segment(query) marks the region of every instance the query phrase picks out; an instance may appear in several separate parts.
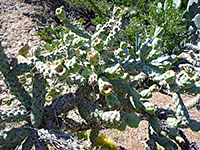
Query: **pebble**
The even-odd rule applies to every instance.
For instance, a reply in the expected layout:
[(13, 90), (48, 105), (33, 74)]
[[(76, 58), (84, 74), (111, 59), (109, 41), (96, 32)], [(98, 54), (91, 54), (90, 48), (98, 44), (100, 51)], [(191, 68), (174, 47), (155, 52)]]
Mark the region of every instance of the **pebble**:
[(138, 140), (142, 140), (142, 138), (140, 137), (138, 137)]
[(1, 47), (7, 48), (8, 43), (4, 41), (2, 41), (1, 45), (3, 46)]

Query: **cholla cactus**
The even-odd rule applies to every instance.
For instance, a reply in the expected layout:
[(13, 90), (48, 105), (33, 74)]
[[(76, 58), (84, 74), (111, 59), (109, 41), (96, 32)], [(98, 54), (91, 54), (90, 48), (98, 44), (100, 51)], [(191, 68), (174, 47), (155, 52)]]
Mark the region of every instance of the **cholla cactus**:
[[(100, 128), (104, 126), (117, 129), (121, 131), (125, 130), (126, 126), (137, 128), (142, 118), (145, 118), (149, 123), (149, 134), (150, 140), (156, 148), (155, 142), (166, 148), (177, 149), (177, 144), (181, 147), (180, 136), (178, 132), (178, 128), (189, 127), (195, 131), (200, 131), (200, 123), (190, 119), (187, 110), (178, 94), (185, 92), (196, 94), (200, 92), (199, 80), (200, 80), (198, 67), (192, 70), (197, 74), (191, 79), (187, 72), (184, 72), (184, 68), (180, 66), (176, 71), (173, 67), (174, 62), (179, 63), (177, 55), (167, 55), (160, 51), (161, 36), (164, 29), (157, 27), (153, 38), (147, 39), (142, 43), (138, 51), (134, 53), (127, 49), (128, 43), (121, 37), (125, 24), (128, 20), (129, 11), (115, 6), (112, 18), (106, 24), (99, 26), (96, 32), (92, 35), (88, 33), (67, 19), (65, 12), (63, 7), (56, 9), (56, 16), (72, 31), (64, 36), (65, 45), (59, 49), (45, 54), (36, 51), (33, 57), (20, 61), (15, 67), (10, 65), (2, 47), (0, 47), (0, 56), (1, 60), (0, 69), (5, 78), (5, 82), (10, 88), (11, 93), (20, 101), (23, 107), (18, 110), (12, 110), (9, 112), (0, 111), (0, 123), (7, 122), (12, 122), (26, 120), (27, 124), (20, 128), (14, 128), (10, 130), (5, 130), (0, 133), (0, 140), (1, 148), (6, 149), (30, 149), (34, 144), (37, 149), (47, 149), (47, 144), (52, 144), (55, 148), (74, 149), (84, 147), (84, 143), (79, 139), (75, 139), (72, 135), (76, 132), (91, 129), (90, 138), (91, 143), (84, 148), (92, 149), (95, 145)], [(157, 91), (161, 86), (175, 93), (173, 99), (176, 107), (176, 111), (156, 108), (155, 105), (147, 101), (141, 101), (140, 98), (150, 98), (153, 92)], [(27, 78), (33, 79), (28, 88), (32, 91), (27, 91), (24, 84), (19, 81), (18, 76), (25, 76), (26, 72), (30, 74)], [(140, 92), (136, 87), (140, 85), (145, 79), (152, 80), (155, 84)], [(67, 113), (72, 110), (77, 111), (79, 117), (82, 121), (77, 121), (73, 118), (68, 118)], [(162, 123), (163, 119), (170, 131), (166, 131), (168, 137), (160, 133), (165, 130)], [(49, 101), (52, 99), (51, 103), (46, 103), (45, 99)], [(169, 139), (176, 140), (176, 144)]]

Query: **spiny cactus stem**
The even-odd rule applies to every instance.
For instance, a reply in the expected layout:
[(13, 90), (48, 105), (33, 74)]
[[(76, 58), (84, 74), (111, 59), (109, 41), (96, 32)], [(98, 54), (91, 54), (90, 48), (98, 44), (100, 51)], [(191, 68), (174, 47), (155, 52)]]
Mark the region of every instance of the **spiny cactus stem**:
[(22, 107), (18, 109), (7, 110), (9, 111), (1, 110), (0, 111), (0, 117), (1, 115), (0, 119), (0, 123), (7, 122), (7, 123), (14, 122), (24, 121), (23, 120), (29, 121), (29, 117), (27, 116), (29, 116), (29, 112), (27, 112), (25, 108)]
[(169, 148), (170, 149), (175, 149), (173, 150), (178, 149), (178, 146), (171, 140), (162, 134), (160, 134), (157, 139), (156, 142), (160, 145), (164, 147), (165, 149)]
[(106, 39), (105, 33), (111, 31), (113, 24), (115, 24), (115, 20), (113, 19), (111, 19), (105, 24), (96, 32), (94, 34), (92, 37), (92, 38), (94, 41), (97, 37), (104, 40)]
[(190, 119), (189, 114), (181, 98), (179, 93), (173, 93), (173, 102), (176, 108), (176, 115), (177, 119), (179, 119), (183, 125), (184, 126), (188, 124)]
[(28, 150), (32, 148), (33, 146), (33, 141), (31, 136), (30, 136), (26, 138), (25, 138), (23, 142), (21, 144), (17, 149), (18, 150)]
[(15, 147), (21, 143), (26, 137), (30, 135), (31, 131), (32, 130), (27, 129), (23, 126), (24, 127), (18, 128), (6, 129), (0, 133), (0, 145), (3, 147), (0, 147), (6, 150), (15, 149)]
[(149, 121), (149, 136), (151, 140), (155, 141), (160, 145), (166, 148), (169, 147), (175, 149), (177, 149), (177, 147), (175, 143), (170, 140), (170, 139), (165, 136), (161, 134), (161, 129), (156, 116), (155, 115), (151, 115), (153, 116), (150, 116)]
[(27, 128), (31, 129), (33, 134), (30, 136), (34, 139), (36, 147), (39, 149), (45, 149), (46, 145), (40, 141), (45, 141), (47, 143), (52, 144), (52, 146), (56, 149), (82, 149), (81, 146), (81, 141), (80, 141), (72, 136), (72, 135), (64, 133), (59, 130), (53, 129), (52, 130), (48, 129), (40, 129), (29, 127)]
[(124, 71), (129, 73), (130, 74), (136, 73), (141, 71), (143, 66), (144, 66), (144, 63), (143, 62), (139, 60), (137, 61), (133, 59), (129, 58), (131, 59), (126, 60), (121, 64), (124, 69)]
[(84, 97), (84, 93), (88, 93), (89, 92), (87, 91), (91, 89), (84, 86), (81, 86), (74, 91), (72, 91), (66, 94), (60, 96), (54, 101), (53, 101), (51, 105), (45, 107), (45, 115), (48, 117), (50, 117), (54, 116), (54, 112), (56, 112), (56, 115), (59, 115), (63, 112), (67, 112), (71, 110), (76, 106), (80, 104), (85, 99)]
[(149, 134), (149, 138), (155, 141), (157, 141), (157, 139), (161, 131), (161, 129), (159, 125), (158, 121), (155, 115), (151, 115), (149, 118), (149, 125), (148, 130)]
[(47, 54), (42, 55), (38, 58), (34, 57), (32, 57), (22, 62), (12, 69), (11, 72), (14, 75), (18, 76), (30, 71), (31, 72), (35, 72), (37, 70), (41, 73), (46, 77), (46, 76), (51, 78), (55, 73), (54, 68), (51, 66), (46, 64), (45, 61), (54, 61), (60, 58), (65, 57), (67, 52), (66, 52), (67, 50), (63, 48), (63, 49), (58, 50), (50, 53), (45, 53)]
[(132, 110), (136, 109), (137, 111), (141, 111), (143, 110), (139, 108), (143, 108), (143, 104), (142, 103), (135, 95), (131, 90), (130, 84), (129, 86), (127, 83), (126, 83), (120, 80), (110, 80), (110, 81), (114, 88), (118, 89), (118, 90), (123, 92), (124, 93), (128, 93), (129, 97), (129, 101), (130, 101), (134, 109)]
[(82, 122), (76, 121), (71, 118), (64, 117), (66, 118), (63, 120), (65, 120), (63, 124), (66, 128), (67, 129), (71, 131), (72, 132), (85, 131), (92, 128), (93, 125), (89, 123)]
[(24, 62), (25, 63), (21, 63), (14, 67), (11, 71), (12, 74), (16, 76), (19, 76), (24, 74), (25, 73), (33, 71), (32, 68), (33, 70), (33, 66), (28, 64)]
[(81, 99), (77, 97), (74, 97), (70, 94), (67, 94), (63, 95), (57, 98), (56, 101), (55, 101), (50, 105), (45, 108), (45, 113), (47, 117), (51, 117), (55, 115), (53, 114), (56, 113), (56, 115), (60, 115), (63, 112), (67, 112), (71, 110), (80, 103), (81, 103)]
[(192, 86), (192, 87), (186, 90), (188, 93), (199, 94), (200, 92), (200, 87), (195, 85)]
[(1, 61), (0, 66), (0, 73), (1, 71), (3, 75), (6, 76), (10, 71), (10, 67), (8, 59), (4, 51), (4, 49), (1, 45), (1, 40), (0, 43), (0, 63)]
[(76, 25), (66, 18), (66, 14), (63, 6), (61, 7), (56, 9), (56, 16), (64, 23), (66, 27), (70, 29), (71, 31), (76, 33), (78, 35), (85, 38), (91, 39), (91, 35), (84, 30), (81, 29)]
[(93, 149), (96, 143), (97, 138), (100, 130), (100, 126), (97, 124), (96, 126), (92, 128), (90, 135), (90, 140), (92, 144), (91, 147)]
[(199, 93), (196, 97), (186, 102), (185, 105), (188, 110), (191, 109), (197, 105), (200, 104), (200, 96)]
[(197, 46), (190, 43), (186, 43), (185, 46), (195, 51), (196, 52), (200, 52), (200, 48)]
[(31, 108), (31, 99), (32, 99), (28, 92), (27, 92), (19, 81), (18, 78), (10, 73), (6, 76), (5, 77), (5, 82), (8, 86), (9, 88), (10, 86), (10, 92), (14, 95), (15, 95), (18, 100), (23, 104), (21, 105), (24, 105), (27, 110), (30, 110)]
[(61, 59), (62, 58), (68, 58), (68, 53), (71, 48), (71, 45), (70, 44), (66, 44), (66, 45), (61, 47), (57, 50), (55, 50), (51, 52), (43, 54), (38, 57), (37, 58), (41, 61), (43, 62), (50, 61), (50, 62)]
[(147, 61), (147, 57), (151, 51), (152, 49), (152, 45), (148, 43), (142, 43), (142, 44), (139, 51), (141, 52), (139, 54), (141, 61), (146, 62)]
[(41, 124), (43, 116), (44, 108), (45, 99), (45, 95), (47, 91), (46, 90), (46, 84), (47, 84), (45, 79), (40, 76), (42, 75), (38, 73), (36, 74), (35, 75), (33, 79), (33, 86), (32, 93), (33, 97), (32, 101), (31, 118), (32, 125), (37, 126), (35, 127), (39, 127)]

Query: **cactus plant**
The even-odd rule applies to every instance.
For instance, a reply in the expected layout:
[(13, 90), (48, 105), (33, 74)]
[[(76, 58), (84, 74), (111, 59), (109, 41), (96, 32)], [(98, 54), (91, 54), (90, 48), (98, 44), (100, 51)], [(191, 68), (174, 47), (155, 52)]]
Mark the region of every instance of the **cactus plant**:
[[(9, 131), (5, 130), (0, 133), (0, 138), (1, 148), (8, 149), (31, 149), (32, 145), (39, 149), (48, 149), (47, 144), (50, 144), (58, 149), (81, 149), (84, 145), (82, 141), (73, 137), (73, 132), (84, 131), (91, 129), (89, 147), (84, 147), (90, 149), (95, 147), (99, 132), (103, 126), (120, 130), (121, 131), (125, 130), (126, 126), (137, 128), (142, 118), (146, 118), (149, 123), (149, 143), (153, 143), (155, 149), (157, 143), (167, 149), (175, 149), (182, 144), (178, 141), (186, 140), (178, 134), (178, 129), (188, 127), (195, 131), (200, 131), (200, 123), (194, 120), (190, 119), (187, 109), (179, 95), (184, 92), (196, 94), (200, 92), (199, 82), (200, 78), (198, 65), (192, 71), (197, 74), (190, 78), (188, 74), (191, 72), (184, 71), (184, 67), (180, 65), (176, 70), (172, 65), (176, 63), (181, 64), (179, 57), (174, 54), (170, 55), (160, 52), (154, 55), (154, 53), (162, 40), (161, 37), (163, 30), (158, 27), (154, 33), (154, 37), (146, 39), (141, 45), (136, 53), (131, 53), (126, 49), (128, 45), (120, 36), (125, 26), (125, 23), (129, 22), (129, 12), (127, 8), (122, 9), (118, 7), (114, 7), (113, 16), (106, 24), (97, 27), (100, 28), (92, 35), (88, 33), (66, 18), (64, 9), (61, 7), (56, 10), (56, 15), (71, 32), (64, 35), (66, 45), (57, 50), (44, 54), (38, 53), (31, 57), (20, 62), (15, 66), (10, 66), (7, 56), (5, 55), (3, 47), (0, 46), (0, 56), (2, 60), (0, 67), (0, 71), (5, 78), (5, 82), (10, 88), (11, 93), (20, 101), (23, 107), (19, 110), (13, 110), (9, 112), (0, 111), (0, 123), (26, 120), (28, 123), (20, 128), (14, 128)], [(167, 110), (158, 108), (153, 104), (147, 101), (142, 101), (141, 98), (150, 98), (153, 92), (157, 91), (159, 87), (163, 87), (174, 93), (173, 99), (176, 110)], [(20, 82), (18, 76), (22, 76), (33, 79), (30, 87), (31, 91), (25, 89), (24, 84)], [(155, 83), (142, 91), (137, 89), (142, 81), (146, 79)], [(75, 110), (82, 121), (77, 121), (73, 118), (66, 117), (70, 110)], [(167, 124), (168, 132), (163, 126), (162, 121)], [(52, 99), (51, 103), (46, 103), (46, 99)], [(166, 131), (166, 137), (160, 132)], [(32, 74), (27, 77), (26, 73)], [(121, 51), (124, 51), (124, 56)], [(165, 115), (162, 115), (163, 111)], [(175, 139), (175, 142), (171, 141)]]

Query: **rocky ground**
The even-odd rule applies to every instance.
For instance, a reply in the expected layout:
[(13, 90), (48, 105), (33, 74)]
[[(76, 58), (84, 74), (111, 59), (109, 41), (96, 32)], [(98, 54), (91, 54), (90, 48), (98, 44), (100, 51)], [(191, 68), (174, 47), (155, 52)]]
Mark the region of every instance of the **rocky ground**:
[[(86, 12), (81, 14), (77, 8), (71, 7), (66, 3), (62, 0), (4, 0), (0, 0), (0, 41), (2, 41), (2, 45), (5, 49), (6, 53), (10, 56), (17, 56), (18, 51), (25, 43), (29, 44), (31, 48), (38, 46), (42, 47), (45, 43), (45, 41), (42, 41), (41, 38), (36, 32), (50, 25), (58, 25), (59, 21), (57, 19), (54, 14), (56, 8), (64, 5), (67, 9), (68, 17), (77, 19), (86, 15), (85, 18), (92, 17), (91, 12)], [(144, 142), (148, 139), (147, 134), (148, 130), (147, 129), (148, 125), (146, 121), (142, 121), (137, 129), (127, 128), (124, 132), (120, 132), (116, 130), (105, 130), (101, 132), (116, 141), (118, 145), (128, 150), (141, 150), (145, 149)], [(172, 103), (172, 99), (169, 95), (165, 95), (158, 92), (154, 94), (150, 101), (156, 104), (160, 107), (166, 106), (167, 104)], [(8, 94), (9, 90), (3, 82), (3, 78), (0, 78), (0, 109), (6, 109), (10, 107), (17, 107), (19, 103), (15, 102), (10, 105), (12, 106), (5, 106), (2, 98)], [(200, 144), (200, 133), (198, 132), (196, 133), (192, 132), (188, 129), (184, 130), (184, 131), (188, 139), (192, 142), (196, 142)], [(84, 22), (85, 29), (92, 33), (95, 29), (95, 25), (88, 21)], [(190, 112), (191, 118), (196, 119), (200, 122), (200, 116), (196, 109), (191, 109)], [(188, 95), (181, 95), (185, 101), (193, 97)], [(0, 129), (2, 129), (4, 125), (0, 125)]]

